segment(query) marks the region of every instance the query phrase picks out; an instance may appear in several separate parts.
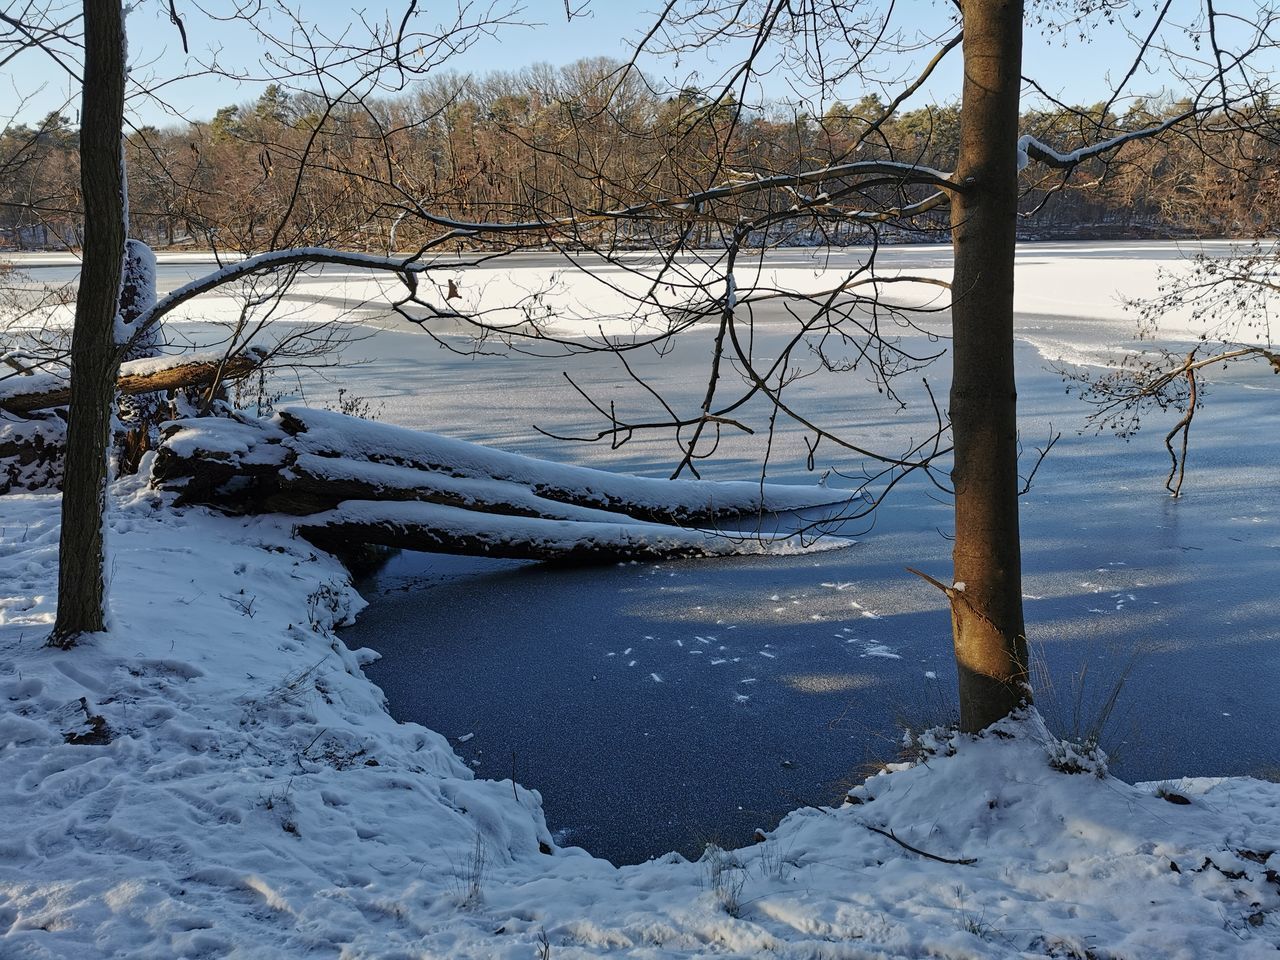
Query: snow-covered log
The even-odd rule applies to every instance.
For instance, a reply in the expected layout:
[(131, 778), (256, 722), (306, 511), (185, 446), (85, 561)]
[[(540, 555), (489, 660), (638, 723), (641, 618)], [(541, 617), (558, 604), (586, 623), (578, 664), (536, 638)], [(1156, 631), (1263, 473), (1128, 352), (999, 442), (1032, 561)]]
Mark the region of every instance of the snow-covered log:
[(285, 513), (307, 513), (307, 509), (290, 509), (318, 502), (331, 506), (347, 500), (419, 501), (509, 516), (537, 517), (547, 519), (619, 523), (634, 519), (624, 514), (577, 506), (543, 498), (521, 485), (503, 480), (454, 476), (447, 473), (364, 461), (299, 454), (281, 475), (280, 492), (272, 501), (273, 506)]
[[(217, 351), (133, 360), (121, 364), (116, 390), (125, 395), (136, 395), (189, 387), (206, 386), (216, 380), (231, 381), (243, 378), (259, 368), (264, 358), (263, 351), (251, 347), (229, 358)], [(50, 373), (13, 377), (0, 381), (0, 409), (15, 413), (26, 413), (68, 405), (70, 398), (70, 384), (66, 378)]]
[(162, 440), (152, 467), (151, 483), (162, 488), (181, 492), (178, 502), (216, 506), (230, 512), (256, 512), (264, 509), (265, 498), (278, 491), (281, 472), (292, 455), (281, 443), (288, 436), (269, 421), (249, 418), (205, 417), (176, 421), (162, 426)]
[(408, 502), (348, 501), (325, 513), (308, 518), (295, 529), (303, 536), (322, 547), (364, 543), (429, 552), (512, 559), (583, 563), (713, 557), (758, 554), (796, 554), (813, 548), (834, 549), (848, 545), (848, 541), (829, 539), (816, 543), (785, 536), (772, 537), (749, 532), (704, 530), (633, 521), (552, 520), (538, 517), (506, 516), (432, 503)]
[(625, 514), (636, 519), (681, 524), (700, 523), (760, 513), (776, 513), (846, 503), (851, 493), (819, 486), (793, 486), (744, 481), (673, 480), (630, 476), (591, 468), (559, 464), (437, 435), (358, 419), (323, 410), (289, 407), (280, 410), (279, 425), (292, 436), (290, 445), (296, 452), (403, 466), (468, 478), (501, 480), (520, 485), (545, 500)]
[[(210, 505), (233, 512), (299, 515), (298, 533), (327, 548), (372, 544), (426, 551), (506, 558), (587, 562), (790, 552), (812, 549), (811, 541), (756, 530), (755, 516), (842, 503), (849, 494), (817, 487), (647, 479), (538, 460), (474, 444), (323, 411), (289, 408), (272, 420), (200, 418), (169, 423), (151, 474), (156, 485), (180, 492), (180, 502)], [(823, 547), (843, 546), (845, 541), (827, 540)]]
[(13, 491), (34, 490), (53, 490), (59, 488), (62, 477), (62, 462), (65, 451), (66, 431), (65, 421), (53, 414), (35, 418), (10, 418), (0, 414), (0, 495)]

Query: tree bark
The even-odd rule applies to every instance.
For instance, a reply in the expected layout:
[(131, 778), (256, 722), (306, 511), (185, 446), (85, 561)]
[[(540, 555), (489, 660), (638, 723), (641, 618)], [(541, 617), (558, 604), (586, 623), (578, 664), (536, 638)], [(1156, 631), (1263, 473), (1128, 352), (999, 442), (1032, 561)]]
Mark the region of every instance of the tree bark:
[(120, 290), (126, 234), (122, 142), (125, 71), (123, 13), (119, 0), (84, 0), (84, 73), (82, 93), (80, 155), (85, 221), (82, 268), (77, 297), (71, 359), (71, 392), (63, 492), (57, 617), (49, 643), (65, 648), (72, 646), (80, 635), (105, 628), (103, 532), (111, 410), (118, 362), (114, 333)]
[(954, 369), (949, 408), (954, 440), (955, 540), (953, 555), (956, 588), (950, 593), (962, 730), (973, 733), (1004, 717), (1030, 696), (1027, 646), (1022, 607), (1018, 507), (1016, 396), (1013, 356), (1013, 310), (1015, 231), (1017, 212), (1017, 152), (1023, 4), (1020, 0), (964, 0), (964, 77), (961, 114), (961, 140), (956, 176), (966, 186), (952, 201)]

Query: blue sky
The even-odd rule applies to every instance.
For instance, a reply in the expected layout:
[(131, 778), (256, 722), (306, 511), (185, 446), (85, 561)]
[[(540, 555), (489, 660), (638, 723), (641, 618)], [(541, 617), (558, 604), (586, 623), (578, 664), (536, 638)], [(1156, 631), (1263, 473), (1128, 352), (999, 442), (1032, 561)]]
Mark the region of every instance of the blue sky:
[[(540, 62), (562, 65), (584, 57), (605, 56), (624, 60), (654, 19), (649, 4), (615, 0), (569, 0), (582, 13), (566, 19), (564, 0), (526, 0), (516, 18), (528, 26), (505, 26), (448, 62), (458, 72), (519, 69)], [(1088, 43), (1072, 31), (1048, 37), (1029, 25), (1023, 70), (1053, 94), (1071, 102), (1087, 103), (1105, 99), (1132, 59), (1135, 33), (1146, 33), (1152, 20), (1150, 0), (1138, 0), (1118, 25), (1097, 24)], [(185, 64), (177, 30), (168, 22), (166, 2), (143, 0), (129, 16), (130, 56), (137, 76), (167, 77), (183, 72)], [(219, 106), (253, 100), (261, 91), (261, 85), (198, 77), (166, 88), (165, 96), (174, 110), (169, 114), (139, 98), (130, 105), (136, 121), (166, 125), (181, 117), (207, 120)], [(31, 121), (70, 100), (73, 118), (78, 96), (63, 70), (39, 53), (28, 53), (10, 65), (2, 81), (15, 102), (29, 96), (17, 119)], [(218, 47), (226, 61), (249, 67), (263, 51), (259, 43), (242, 27), (218, 26), (200, 15), (189, 2), (177, 1), (179, 12), (186, 12), (192, 52), (203, 55)], [(709, 87), (719, 76), (728, 54), (721, 53), (719, 62), (706, 52), (685, 55), (678, 64), (669, 59), (646, 58), (641, 63), (653, 78), (678, 86), (690, 81)], [(353, 20), (353, 8), (377, 20), (399, 4), (385, 0), (308, 0), (300, 6), (308, 20), (335, 32)], [(908, 29), (933, 32), (946, 23), (950, 4), (944, 0), (898, 0)], [(944, 102), (959, 96), (960, 58), (954, 53), (913, 103)], [(812, 92), (786, 83), (780, 71), (763, 79), (756, 95), (780, 100)], [(1168, 74), (1142, 71), (1129, 83), (1130, 93), (1156, 93), (1174, 86)], [(914, 67), (910, 59), (898, 58), (884, 75), (888, 82), (907, 77)], [(1183, 0), (1175, 5), (1174, 17), (1185, 22), (1199, 5)], [(852, 101), (870, 90), (850, 83), (839, 94)], [(429, 19), (432, 10), (451, 9), (451, 2), (420, 2)]]

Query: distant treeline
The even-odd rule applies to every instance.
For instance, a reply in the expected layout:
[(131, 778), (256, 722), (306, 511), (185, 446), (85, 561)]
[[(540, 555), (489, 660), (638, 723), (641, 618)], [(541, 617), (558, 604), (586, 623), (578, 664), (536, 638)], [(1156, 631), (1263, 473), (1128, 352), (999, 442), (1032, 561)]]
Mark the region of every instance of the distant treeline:
[[(875, 96), (833, 105), (821, 116), (742, 108), (728, 96), (714, 99), (697, 89), (662, 94), (642, 75), (605, 60), (585, 60), (563, 68), (541, 67), (477, 78), (448, 76), (425, 83), (398, 97), (337, 103), (271, 86), (252, 104), (223, 107), (208, 121), (135, 129), (126, 141), (132, 233), (158, 246), (214, 246), (242, 251), (326, 243), (360, 249), (408, 249), (446, 230), (445, 221), (545, 221), (691, 193), (708, 186), (868, 159), (893, 159), (949, 170), (959, 142), (959, 104), (904, 110), (882, 120), (885, 103)], [(1024, 182), (1022, 234), (1031, 237), (1135, 238), (1258, 234), (1274, 221), (1276, 182), (1270, 115), (1260, 111), (1228, 117), (1209, 115), (1185, 130), (1129, 146), (1107, 165), (1085, 162), (1066, 180), (1058, 173)], [(755, 242), (842, 243), (865, 240), (873, 228), (886, 240), (946, 238), (945, 206), (907, 224), (865, 225), (840, 214), (843, 209), (895, 207), (925, 195), (923, 189), (884, 181), (852, 201), (799, 218), (787, 216), (788, 206), (841, 186), (835, 176), (830, 183), (765, 193), (717, 202), (716, 216), (604, 218), (589, 228), (521, 234), (512, 244), (568, 242), (640, 244), (683, 237), (694, 244), (718, 245), (726, 222), (777, 214)], [(76, 246), (80, 228), (78, 131), (64, 115), (51, 114), (37, 125), (12, 125), (0, 137), (0, 246), (22, 249)], [(1100, 105), (1026, 113), (1021, 129), (1064, 150), (1154, 124), (1187, 111), (1186, 103), (1133, 101), (1119, 114)]]

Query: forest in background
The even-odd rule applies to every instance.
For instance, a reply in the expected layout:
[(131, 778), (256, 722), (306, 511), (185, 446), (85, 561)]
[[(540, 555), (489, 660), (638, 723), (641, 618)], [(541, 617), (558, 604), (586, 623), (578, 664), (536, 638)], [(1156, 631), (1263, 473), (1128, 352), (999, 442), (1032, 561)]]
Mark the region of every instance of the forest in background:
[[(691, 89), (664, 93), (638, 71), (601, 58), (561, 67), (539, 66), (512, 73), (431, 78), (400, 97), (336, 103), (272, 85), (253, 103), (222, 107), (210, 120), (129, 130), (126, 147), (132, 235), (157, 247), (215, 248), (244, 253), (289, 246), (322, 245), (361, 250), (410, 250), (429, 239), (433, 224), (413, 214), (426, 209), (437, 227), (451, 220), (494, 223), (546, 221), (548, 230), (485, 237), (485, 246), (599, 245), (644, 247), (682, 240), (696, 246), (723, 246), (717, 223), (693, 210), (678, 228), (669, 216), (609, 218), (583, 224), (583, 214), (615, 210), (726, 184), (874, 159), (889, 159), (945, 169), (957, 153), (959, 102), (884, 115), (886, 104), (876, 95), (832, 105), (819, 117), (778, 106), (762, 112)], [(1036, 166), (1022, 173), (1022, 236), (1026, 239), (1256, 237), (1274, 220), (1277, 189), (1274, 143), (1280, 113), (1262, 103), (1216, 126), (1212, 113), (1163, 137), (1136, 143), (1119, 158), (1085, 160), (1070, 175)], [(54, 111), (37, 124), (10, 124), (0, 139), (0, 247), (12, 250), (77, 248), (82, 228), (77, 126), (65, 113)], [(910, 224), (854, 222), (815, 201), (848, 185), (835, 170), (829, 182), (798, 184), (790, 199), (813, 210), (808, 219), (797, 219), (785, 191), (748, 192), (716, 202), (739, 205), (741, 217), (779, 216), (753, 239), (754, 245), (801, 244), (948, 239), (947, 208), (912, 217)], [(1066, 149), (1154, 126), (1187, 111), (1186, 101), (1135, 99), (1121, 108), (1104, 104), (1023, 112), (1021, 131)], [(863, 188), (876, 207), (902, 207), (926, 196), (929, 189), (887, 181)], [(570, 215), (577, 219), (569, 231), (551, 222)]]

